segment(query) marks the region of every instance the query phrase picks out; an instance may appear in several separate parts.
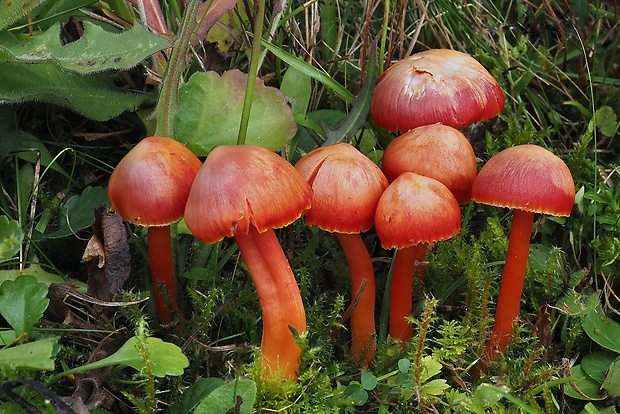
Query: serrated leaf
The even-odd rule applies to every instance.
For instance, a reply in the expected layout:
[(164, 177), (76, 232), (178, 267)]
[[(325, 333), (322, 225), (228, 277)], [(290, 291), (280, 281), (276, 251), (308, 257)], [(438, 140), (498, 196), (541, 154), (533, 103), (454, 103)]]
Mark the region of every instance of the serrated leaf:
[(436, 375), (440, 372), (442, 367), (441, 363), (436, 360), (431, 356), (424, 356), (421, 361), (422, 367), (419, 380), (422, 384), (427, 380)]
[[(186, 144), (199, 155), (205, 155), (215, 147), (221, 145), (235, 145), (237, 140), (247, 80), (247, 75), (238, 70), (229, 70), (220, 77), (216, 72), (198, 72), (193, 74), (186, 84), (182, 85), (179, 91), (179, 103), (181, 108), (177, 116), (175, 133), (178, 140)], [(278, 89), (266, 86), (257, 78), (252, 104), (246, 140), (246, 144), (259, 146), (274, 150), (282, 149), (295, 134), (297, 129), (291, 108), (287, 105), (284, 96)]]
[(55, 364), (52, 358), (52, 353), (56, 338), (47, 338), (45, 339), (0, 349), (0, 369), (18, 369), (41, 370), (45, 370), (49, 371), (55, 369)]
[(20, 248), (24, 235), (23, 231), (17, 221), (10, 220), (5, 216), (0, 216), (0, 262), (6, 261), (12, 258), (16, 255)]
[(114, 69), (128, 69), (135, 66), (149, 56), (163, 49), (170, 47), (171, 43), (162, 36), (149, 32), (140, 24), (134, 25), (130, 30), (120, 33), (110, 33), (99, 26), (88, 21), (84, 21), (84, 34), (78, 40), (63, 46), (60, 40), (60, 25), (56, 24), (48, 29), (22, 40), (17, 38), (7, 31), (0, 33), (0, 50), (6, 55), (2, 60), (6, 62), (39, 63), (49, 61), (55, 61), (66, 69), (85, 74), (95, 72)]
[(596, 112), (596, 122), (600, 129), (600, 132), (607, 137), (613, 137), (617, 132), (620, 126), (620, 121), (619, 123), (617, 119), (617, 115), (612, 108), (608, 106), (600, 107)]
[(10, 0), (12, 1), (5, 0), (0, 3), (0, 30), (7, 28), (11, 24), (26, 14), (36, 6), (42, 3), (45, 0)]
[(32, 65), (20, 63), (0, 63), (0, 103), (19, 103), (31, 101), (39, 101), (67, 107), (93, 120), (104, 121), (116, 116), (127, 110), (132, 111), (149, 98), (147, 94), (123, 91), (115, 87), (111, 75), (107, 73), (102, 73), (83, 75), (63, 69), (54, 63)]
[(23, 334), (27, 334), (34, 324), (41, 318), (49, 303), (47, 296), (48, 288), (44, 283), (39, 283), (35, 277), (28, 275), (23, 275), (12, 281), (4, 281), (0, 286), (0, 313), (12, 327), (18, 337)]
[(223, 385), (212, 391), (196, 408), (193, 414), (224, 414), (233, 412), (240, 414), (251, 414), (253, 405), (257, 394), (257, 387), (253, 380), (245, 379), (239, 379)]
[(162, 36), (149, 32), (140, 24), (134, 24), (130, 30), (117, 34), (105, 31), (103, 28), (84, 20), (84, 35), (76, 41), (62, 47), (53, 54), (54, 59), (65, 68), (82, 73), (86, 73), (114, 69), (128, 69), (133, 67), (149, 56), (163, 49), (170, 47), (171, 43)]

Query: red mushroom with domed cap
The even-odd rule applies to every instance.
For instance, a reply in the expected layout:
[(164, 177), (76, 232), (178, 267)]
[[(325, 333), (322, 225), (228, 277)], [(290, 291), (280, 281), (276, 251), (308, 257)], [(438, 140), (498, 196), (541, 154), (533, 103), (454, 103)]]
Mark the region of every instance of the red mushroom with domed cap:
[(261, 147), (246, 145), (216, 147), (208, 156), (197, 175), (191, 190), (185, 211), (185, 221), (194, 236), (207, 243), (214, 243), (226, 237), (234, 237), (247, 266), (258, 293), (263, 313), (263, 332), (261, 348), (263, 375), (264, 379), (283, 380), (296, 380), (301, 352), (289, 328), (289, 324), (300, 334), (306, 331), (306, 318), (300, 291), (288, 261), (273, 230), (291, 224), (311, 205), (312, 191), (307, 183), (291, 164), (273, 152)]
[(447, 187), (438, 181), (412, 172), (404, 172), (390, 184), (381, 197), (377, 206), (375, 217), (375, 227), (383, 247), (387, 249), (395, 248), (399, 249), (394, 263), (390, 299), (389, 331), (391, 336), (402, 342), (402, 345), (411, 340), (413, 328), (406, 318), (412, 314), (412, 283), (416, 258), (420, 250), (426, 250), (426, 245), (454, 237), (461, 229), (461, 217), (458, 203)]
[(503, 110), (505, 102), (503, 93), (498, 83), (482, 65), (468, 54), (448, 49), (432, 49), (424, 52), (417, 53), (398, 62), (385, 71), (378, 79), (371, 103), (371, 115), (378, 127), (394, 132), (405, 132), (416, 127), (440, 122), (458, 129), (476, 121), (483, 121), (494, 117)]
[(171, 321), (170, 310), (166, 301), (166, 296), (173, 309), (178, 309), (175, 291), (175, 282), (171, 248), (170, 225), (182, 218), (192, 183), (202, 163), (191, 151), (178, 141), (162, 137), (148, 137), (139, 142), (119, 163), (110, 177), (107, 194), (111, 204), (111, 209), (125, 220), (137, 225), (148, 227), (148, 244), (149, 258), (155, 303), (159, 320), (164, 324)]
[(509, 242), (498, 299), (494, 327), (482, 361), (485, 366), (494, 359), (497, 353), (505, 349), (513, 332), (513, 323), (518, 316), (529, 250), (533, 222), (535, 213), (540, 213), (558, 216), (569, 216), (574, 204), (575, 194), (574, 182), (570, 170), (560, 158), (542, 147), (528, 144), (515, 146), (504, 150), (494, 156), (483, 166), (476, 179), (472, 191), (474, 200), (479, 203), (514, 209)]
[(359, 233), (368, 230), (373, 226), (376, 206), (380, 197), (388, 183), (380, 168), (354, 147), (346, 142), (317, 148), (304, 156), (294, 166), (310, 184), (313, 190), (312, 206), (305, 214), (306, 224), (315, 225), (323, 230), (335, 233), (343, 247), (350, 268), (353, 294), (366, 282), (361, 298), (351, 315), (351, 332), (352, 340), (350, 352), (355, 362), (363, 366), (371, 365), (375, 350), (375, 287), (374, 270), (370, 255)]

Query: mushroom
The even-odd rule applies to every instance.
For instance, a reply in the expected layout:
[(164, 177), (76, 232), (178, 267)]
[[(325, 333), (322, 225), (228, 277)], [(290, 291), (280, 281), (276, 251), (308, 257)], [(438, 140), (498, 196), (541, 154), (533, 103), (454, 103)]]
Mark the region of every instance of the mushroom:
[(504, 150), (494, 156), (483, 166), (474, 183), (472, 191), (474, 200), (479, 203), (514, 209), (509, 242), (498, 299), (494, 326), (483, 357), (484, 366), (494, 360), (497, 354), (505, 349), (513, 332), (513, 323), (518, 316), (529, 249), (533, 222), (535, 213), (542, 213), (557, 216), (569, 216), (575, 200), (575, 189), (571, 172), (561, 159), (549, 151), (539, 146), (529, 144), (516, 146)]
[(305, 214), (306, 225), (315, 225), (325, 231), (334, 232), (343, 247), (350, 269), (353, 295), (355, 295), (365, 281), (365, 285), (361, 298), (351, 315), (351, 332), (352, 340), (350, 352), (355, 362), (365, 367), (371, 365), (376, 346), (374, 313), (375, 307), (375, 289), (374, 270), (370, 255), (360, 235), (372, 227), (377, 203), (388, 183), (380, 168), (350, 144), (340, 143), (317, 148), (305, 155), (294, 166), (311, 185), (313, 192), (312, 206)]
[(471, 200), (471, 189), (477, 174), (477, 167), (476, 158), (472, 146), (464, 135), (456, 129), (442, 124), (432, 124), (414, 128), (391, 141), (384, 151), (381, 167), (388, 181), (392, 182), (402, 173), (408, 171), (438, 180), (450, 190), (460, 204), (468, 204)]
[(405, 132), (416, 127), (440, 122), (446, 125), (459, 129), (473, 122), (491, 119), (503, 110), (505, 103), (503, 93), (498, 83), (482, 65), (468, 54), (448, 49), (432, 49), (427, 51), (414, 54), (394, 64), (379, 77), (371, 102), (371, 114), (378, 127), (394, 132)]
[[(387, 179), (391, 182), (404, 172), (412, 172), (435, 179), (445, 185), (452, 193), (460, 204), (465, 204), (471, 201), (471, 189), (477, 173), (476, 157), (470, 143), (462, 133), (451, 127), (440, 124), (434, 124), (417, 127), (392, 140), (385, 150), (382, 159), (382, 169)], [(414, 294), (418, 287), (423, 285), (424, 279), (424, 266), (419, 264), (425, 259), (426, 249), (423, 244), (417, 247), (414, 261), (418, 263), (414, 265), (418, 277), (413, 288)], [(406, 253), (399, 251), (395, 254), (398, 261), (405, 260), (397, 257)], [(412, 254), (408, 250), (406, 254)]]
[(240, 145), (236, 146), (220, 146), (211, 151), (197, 175), (191, 190), (185, 211), (186, 224), (195, 237), (207, 243), (214, 243), (228, 236), (234, 238), (247, 265), (258, 294), (263, 313), (263, 331), (261, 347), (261, 362), (263, 370), (263, 378), (279, 381), (296, 380), (301, 352), (289, 328), (289, 324), (300, 334), (306, 331), (306, 319), (301, 295), (292, 270), (273, 229), (283, 227), (293, 222), (311, 205), (312, 192), (308, 184), (292, 165), (273, 152), (261, 147)]
[(402, 342), (403, 347), (411, 338), (413, 331), (412, 325), (405, 319), (411, 315), (412, 307), (412, 284), (415, 262), (426, 249), (426, 245), (454, 237), (461, 229), (461, 216), (458, 202), (446, 186), (436, 180), (411, 172), (404, 172), (390, 184), (381, 197), (377, 206), (375, 218), (375, 227), (383, 247), (387, 249), (396, 248), (398, 252), (394, 263), (390, 299), (389, 331), (391, 336)]
[(174, 272), (171, 248), (170, 225), (182, 218), (192, 183), (202, 163), (190, 150), (178, 141), (163, 137), (147, 137), (138, 143), (119, 163), (111, 175), (108, 186), (108, 195), (111, 205), (111, 209), (125, 220), (137, 225), (148, 227), (148, 243), (149, 259), (155, 304), (159, 320), (163, 323), (171, 322), (171, 310), (168, 305), (167, 299), (174, 310), (179, 310), (176, 300)]

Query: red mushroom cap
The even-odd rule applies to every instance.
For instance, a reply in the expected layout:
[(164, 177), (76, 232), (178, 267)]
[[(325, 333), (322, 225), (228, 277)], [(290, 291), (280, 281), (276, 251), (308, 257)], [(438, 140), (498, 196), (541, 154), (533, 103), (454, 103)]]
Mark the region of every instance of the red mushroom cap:
[(375, 227), (383, 247), (387, 249), (394, 248), (401, 249), (421, 243), (430, 243), (448, 239), (455, 236), (460, 230), (461, 224), (461, 217), (459, 205), (455, 198), (445, 185), (433, 179), (410, 172), (405, 172), (389, 185), (381, 197), (377, 207), (375, 219)]
[(141, 226), (164, 226), (180, 220), (183, 216), (186, 201), (193, 181), (202, 164), (200, 160), (186, 147), (178, 141), (163, 137), (148, 137), (139, 142), (119, 163), (110, 177), (108, 188), (108, 195), (111, 205), (111, 210), (116, 212), (125, 220)]
[(558, 157), (546, 149), (536, 145), (527, 144), (512, 147), (504, 150), (494, 156), (483, 166), (474, 183), (472, 191), (473, 197), (476, 202), (501, 207), (514, 208), (531, 212), (548, 214), (558, 216), (569, 216), (575, 200), (575, 191), (574, 182), (570, 171), (564, 162)]
[(408, 57), (394, 64), (379, 77), (371, 105), (371, 114), (378, 127), (394, 132), (405, 132), (418, 126), (432, 124), (439, 122), (459, 129), (473, 122), (486, 120), (492, 118), (502, 111), (505, 104), (503, 92), (497, 82), (480, 63), (469, 55), (461, 52), (445, 49), (432, 49)]
[(387, 180), (379, 167), (350, 144), (340, 143), (318, 148), (307, 154), (296, 163), (295, 167), (311, 186), (313, 191), (312, 207), (305, 214), (306, 224), (315, 225), (326, 231), (352, 234), (368, 230), (373, 225), (376, 206), (379, 199), (388, 184)]
[(408, 171), (438, 180), (450, 190), (460, 204), (466, 204), (472, 200), (471, 189), (477, 174), (477, 166), (475, 154), (470, 143), (462, 133), (451, 127), (440, 124), (434, 124), (415, 128), (396, 138), (387, 147), (383, 155), (381, 168), (389, 181), (393, 181), (402, 173)]
[(196, 177), (185, 210), (185, 221), (194, 236), (208, 243), (213, 243), (238, 233), (247, 234), (252, 223), (260, 233), (270, 228), (280, 228), (292, 223), (311, 205), (312, 191), (308, 184), (292, 165), (275, 153), (265, 148), (247, 145), (218, 146), (208, 156)]

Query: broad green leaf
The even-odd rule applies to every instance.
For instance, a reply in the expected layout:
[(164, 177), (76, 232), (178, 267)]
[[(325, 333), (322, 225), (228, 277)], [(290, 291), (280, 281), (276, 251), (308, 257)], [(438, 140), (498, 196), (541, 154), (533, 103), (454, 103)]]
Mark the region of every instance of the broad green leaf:
[(582, 369), (580, 365), (575, 365), (570, 370), (572, 377), (579, 378), (574, 383), (577, 388), (582, 392), (578, 393), (572, 385), (565, 387), (565, 394), (571, 397), (582, 400), (600, 399), (600, 394), (599, 390), (601, 383), (588, 377)]
[[(216, 72), (198, 72), (193, 74), (186, 84), (182, 85), (179, 91), (179, 103), (181, 108), (176, 119), (176, 138), (186, 144), (199, 155), (205, 155), (215, 147), (221, 145), (235, 145), (239, 129), (247, 79), (247, 75), (238, 70), (229, 70), (220, 77)], [(286, 103), (284, 96), (278, 89), (266, 86), (257, 78), (246, 140), (246, 144), (259, 146), (274, 150), (282, 149), (296, 133), (296, 125), (291, 108)]]
[(149, 369), (154, 376), (159, 377), (163, 377), (167, 375), (175, 376), (179, 376), (183, 374), (185, 368), (190, 365), (187, 357), (183, 354), (180, 348), (174, 344), (165, 342), (158, 338), (150, 337), (140, 343), (137, 337), (132, 337), (116, 352), (110, 356), (95, 362), (74, 368), (59, 375), (64, 376), (98, 368), (114, 365), (122, 365), (129, 366), (139, 371)]
[(609, 350), (620, 353), (620, 343), (617, 338), (620, 338), (620, 324), (606, 316), (599, 303), (593, 310), (582, 317), (582, 327), (589, 337), (600, 345)]
[(52, 352), (57, 338), (48, 338), (1, 349), (0, 350), (0, 369), (18, 369), (41, 370), (45, 370), (49, 371), (55, 369), (55, 364), (52, 358)]
[(84, 21), (84, 35), (76, 41), (62, 47), (53, 54), (54, 59), (65, 68), (82, 73), (86, 73), (114, 69), (128, 69), (135, 66), (149, 56), (163, 49), (170, 47), (171, 43), (162, 36), (149, 32), (140, 24), (134, 24), (130, 30), (117, 34), (109, 32), (94, 24)]
[(45, 0), (3, 0), (0, 4), (0, 30), (7, 28), (11, 24), (16, 21), (21, 17), (25, 15), (36, 6), (42, 3)]
[(49, 303), (47, 296), (48, 288), (45, 284), (39, 283), (35, 277), (28, 275), (23, 275), (12, 281), (4, 281), (0, 286), (0, 313), (13, 328), (17, 336), (28, 333), (34, 324), (41, 318)]
[(403, 358), (398, 361), (398, 367), (400, 372), (405, 374), (408, 372), (411, 365), (411, 363), (409, 359)]
[(12, 344), (17, 338), (14, 330), (3, 330), (1, 331), (0, 332), (0, 348), (2, 348)]
[(109, 32), (90, 22), (84, 20), (84, 34), (78, 40), (63, 46), (60, 40), (61, 27), (57, 24), (46, 30), (24, 39), (19, 39), (9, 32), (0, 32), (0, 51), (4, 52), (4, 61), (28, 63), (37, 63), (54, 60), (65, 68), (81, 73), (88, 73), (113, 69), (127, 69), (133, 67), (149, 56), (160, 50), (171, 46), (170, 42), (163, 37), (147, 31), (142, 25), (136, 24), (129, 30), (119, 34)]
[(126, 110), (133, 111), (141, 104), (151, 97), (147, 94), (122, 91), (115, 87), (111, 73), (102, 73), (83, 75), (63, 69), (55, 63), (49, 63), (33, 65), (21, 63), (0, 63), (0, 103), (19, 103), (31, 101), (39, 101), (67, 107), (87, 117), (97, 121), (105, 121), (120, 114)]
[(94, 211), (97, 206), (108, 201), (107, 190), (101, 187), (92, 187), (88, 186), (80, 195), (73, 195), (65, 204), (62, 209), (58, 230), (50, 234), (41, 236), (41, 238), (48, 239), (55, 239), (69, 236), (91, 226), (94, 220)]
[(256, 398), (257, 390), (256, 384), (252, 380), (246, 379), (239, 379), (223, 385), (212, 391), (195, 409), (194, 414), (224, 414), (232, 412), (240, 414), (251, 414), (253, 405)]
[(289, 67), (283, 77), (280, 89), (287, 98), (295, 115), (305, 115), (308, 108), (312, 92), (310, 77), (303, 73), (293, 67)]
[(584, 356), (580, 363), (581, 368), (588, 377), (602, 383), (605, 373), (611, 364), (619, 355), (615, 352), (607, 350), (597, 351)]
[(215, 377), (210, 377), (199, 380), (191, 385), (182, 395), (181, 400), (171, 406), (169, 412), (177, 414), (188, 414), (212, 392), (226, 383), (223, 379)]
[(612, 362), (601, 385), (601, 387), (612, 397), (617, 399), (620, 395), (620, 358), (618, 358)]
[(0, 262), (6, 261), (14, 257), (19, 250), (24, 236), (24, 234), (18, 222), (13, 220), (9, 220), (6, 216), (0, 216)]
[[(531, 414), (540, 414), (539, 410), (530, 406), (518, 398), (510, 394), (508, 387), (504, 386), (495, 387), (489, 384), (481, 384), (476, 390), (474, 394), (474, 403), (478, 404), (480, 402), (482, 402), (481, 397), (487, 399), (487, 402), (493, 400), (499, 401), (500, 398), (505, 398), (520, 408), (524, 412)], [(492, 405), (495, 403), (487, 405), (488, 406)]]

